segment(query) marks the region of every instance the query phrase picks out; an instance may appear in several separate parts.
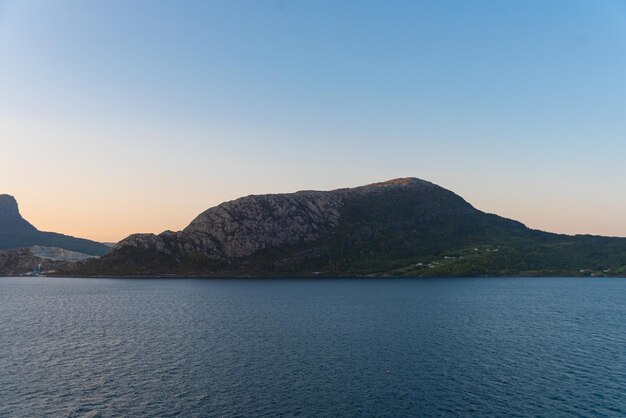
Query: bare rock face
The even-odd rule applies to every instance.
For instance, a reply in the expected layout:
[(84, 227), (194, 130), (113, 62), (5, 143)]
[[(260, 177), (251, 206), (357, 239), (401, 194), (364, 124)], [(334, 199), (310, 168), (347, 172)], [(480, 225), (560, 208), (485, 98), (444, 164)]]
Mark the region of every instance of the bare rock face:
[(260, 195), (252, 195), (218, 205), (203, 212), (182, 231), (178, 232), (167, 231), (159, 235), (149, 234), (134, 234), (119, 243), (116, 248), (133, 247), (168, 254), (184, 253), (189, 254), (195, 253), (217, 260), (249, 256), (261, 250), (290, 245), (313, 242), (330, 233), (338, 226), (341, 219), (340, 210), (347, 200), (357, 196), (380, 194), (390, 189), (422, 189), (439, 188), (434, 184), (414, 178), (403, 178), (350, 189), (341, 189), (330, 191), (304, 191), (288, 194)]
[(97, 258), (97, 256), (90, 255), (68, 250), (61, 248), (56, 247), (38, 246), (34, 246), (29, 248), (34, 256), (39, 257), (43, 259), (55, 261), (78, 262), (86, 260), (93, 258)]
[(27, 248), (17, 248), (0, 250), (0, 276), (17, 275), (23, 275), (32, 272), (35, 268), (39, 266), (42, 274), (49, 272), (53, 272), (59, 269), (66, 269), (74, 264), (95, 257), (89, 255), (66, 250), (61, 248), (54, 247), (35, 246)]
[(159, 235), (152, 234), (146, 233), (139, 233), (131, 235), (122, 241), (117, 244), (114, 248), (120, 248), (126, 246), (136, 247), (142, 249), (150, 250), (154, 250), (165, 253), (170, 254), (171, 252), (163, 238)]
[(183, 232), (197, 236), (206, 235), (212, 241), (223, 256), (229, 258), (246, 256), (263, 249), (289, 244), (315, 241), (338, 224), (340, 216), (338, 210), (342, 202), (342, 195), (319, 192), (301, 192), (290, 195), (273, 195), (251, 196), (222, 204), (199, 215)]

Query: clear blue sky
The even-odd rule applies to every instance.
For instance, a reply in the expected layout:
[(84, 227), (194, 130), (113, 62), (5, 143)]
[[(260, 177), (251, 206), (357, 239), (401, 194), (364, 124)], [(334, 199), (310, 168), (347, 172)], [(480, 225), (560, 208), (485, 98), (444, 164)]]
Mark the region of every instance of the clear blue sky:
[(244, 194), (344, 187), (404, 176), (421, 177), (453, 190), (481, 209), (521, 220), (530, 226), (559, 232), (626, 235), (626, 171), (622, 168), (626, 150), (626, 2), (622, 1), (168, 1), (0, 1), (0, 191), (16, 195), (24, 212), (38, 227), (105, 240), (118, 240), (130, 233), (183, 228), (201, 209)]

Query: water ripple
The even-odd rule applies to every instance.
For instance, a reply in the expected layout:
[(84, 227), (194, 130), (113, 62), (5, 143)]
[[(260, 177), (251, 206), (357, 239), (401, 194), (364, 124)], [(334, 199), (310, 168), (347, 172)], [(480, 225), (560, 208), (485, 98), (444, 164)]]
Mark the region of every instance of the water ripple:
[(626, 279), (508, 279), (364, 280), (162, 280), (1, 278), (0, 287), (0, 417), (34, 417), (199, 416), (208, 417), (343, 416), (626, 416)]

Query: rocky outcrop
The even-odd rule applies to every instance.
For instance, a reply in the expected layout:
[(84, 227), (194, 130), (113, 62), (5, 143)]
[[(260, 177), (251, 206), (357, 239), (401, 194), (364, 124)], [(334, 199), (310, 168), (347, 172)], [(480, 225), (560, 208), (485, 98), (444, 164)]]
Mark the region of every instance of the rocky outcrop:
[(6, 218), (19, 216), (19, 212), (17, 202), (14, 197), (6, 194), (0, 194), (0, 218)]
[(93, 241), (50, 232), (40, 231), (23, 218), (20, 213), (16, 199), (12, 196), (5, 194), (0, 195), (0, 249), (27, 247), (37, 245), (62, 248), (68, 250), (93, 255), (102, 255), (109, 252), (110, 248), (103, 244)]
[(394, 190), (402, 190), (416, 193), (427, 190), (445, 190), (434, 184), (414, 178), (403, 178), (350, 189), (341, 189), (330, 191), (302, 191), (290, 194), (252, 195), (221, 204), (202, 213), (189, 224), (183, 231), (177, 232), (167, 231), (159, 235), (149, 234), (134, 234), (119, 243), (116, 248), (131, 247), (168, 254), (198, 254), (214, 260), (225, 260), (249, 256), (263, 250), (305, 244), (317, 241), (333, 232), (341, 222), (341, 210), (346, 202), (359, 197), (376, 196)]
[(35, 256), (43, 259), (55, 261), (78, 262), (90, 259), (96, 257), (96, 256), (85, 254), (56, 247), (34, 246), (30, 248), (31, 253)]
[(32, 273), (36, 268), (40, 269), (41, 274), (53, 273), (58, 270), (71, 268), (72, 264), (92, 258), (94, 256), (74, 252), (59, 248), (51, 247), (34, 246), (29, 248), (19, 248), (0, 250), (0, 275), (6, 276), (13, 275), (23, 275)]
[(17, 200), (13, 196), (6, 194), (0, 194), (0, 234), (5, 233), (10, 233), (23, 231), (24, 232), (33, 232), (37, 229), (33, 226), (22, 217), (19, 211)]

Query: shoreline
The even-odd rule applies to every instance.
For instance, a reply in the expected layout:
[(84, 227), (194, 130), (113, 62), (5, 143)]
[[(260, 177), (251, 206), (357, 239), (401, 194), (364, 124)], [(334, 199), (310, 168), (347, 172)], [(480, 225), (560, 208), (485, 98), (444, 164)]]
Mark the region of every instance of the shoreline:
[(604, 278), (625, 279), (626, 275), (608, 275), (600, 276), (578, 275), (492, 275), (470, 276), (420, 276), (352, 275), (348, 275), (344, 276), (340, 275), (280, 275), (239, 275), (235, 276), (225, 275), (172, 275), (157, 274), (153, 275), (74, 275), (41, 275), (37, 276), (17, 275), (0, 275), (0, 278), (68, 278), (93, 279), (247, 279), (252, 280), (275, 279), (320, 279), (324, 280), (333, 279), (406, 279), (410, 280), (421, 279), (459, 279), (506, 278), (574, 278), (599, 279)]

